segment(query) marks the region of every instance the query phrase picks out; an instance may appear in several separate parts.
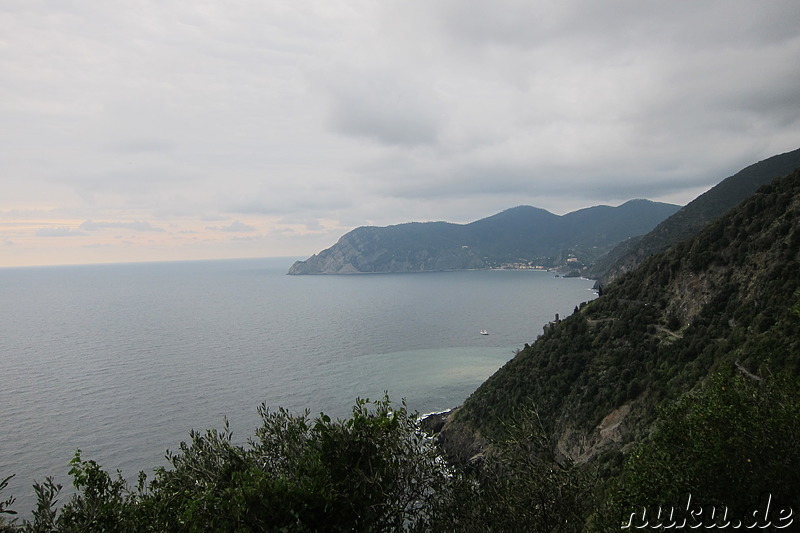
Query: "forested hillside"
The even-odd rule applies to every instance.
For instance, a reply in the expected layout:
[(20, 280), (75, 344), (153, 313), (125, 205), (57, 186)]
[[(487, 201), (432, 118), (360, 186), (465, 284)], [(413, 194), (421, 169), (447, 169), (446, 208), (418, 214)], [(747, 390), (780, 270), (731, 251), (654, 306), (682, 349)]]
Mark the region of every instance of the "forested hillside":
[(617, 207), (597, 206), (559, 216), (544, 210), (528, 206), (519, 206), (467, 224), (456, 224), (443, 222), (409, 223), (383, 227), (359, 227), (347, 233), (333, 246), (303, 261), (298, 261), (289, 269), (289, 274), (340, 274), (390, 272), (409, 272), (476, 269), (506, 266), (538, 265), (550, 268), (570, 265), (574, 268), (593, 262), (622, 240), (645, 233), (678, 210), (679, 206), (643, 200), (632, 200)]
[[(800, 324), (790, 310), (797, 303), (800, 272), (800, 171), (765, 187), (693, 238), (647, 260), (644, 264), (605, 289), (601, 295), (558, 324), (547, 327), (543, 335), (490, 378), (466, 402), (455, 418), (460, 425), (491, 435), (514, 406), (527, 398), (535, 402), (547, 430), (557, 435), (560, 452), (575, 458), (589, 458), (609, 448), (617, 449), (641, 435), (659, 403), (692, 389), (726, 360), (751, 374), (762, 376), (784, 370), (796, 375), (800, 366)], [(617, 413), (618, 425), (612, 437), (602, 432), (602, 420)]]
[[(591, 465), (605, 480), (616, 475), (625, 456), (649, 438), (660, 409), (667, 407), (686, 424), (711, 424), (721, 432), (703, 437), (718, 448), (712, 453), (684, 434), (682, 447), (702, 449), (698, 456), (731, 458), (725, 445), (760, 458), (759, 462), (775, 469), (782, 461), (797, 465), (797, 454), (788, 438), (797, 438), (800, 426), (798, 389), (800, 369), (800, 170), (763, 188), (689, 240), (647, 260), (640, 267), (608, 286), (596, 300), (584, 305), (564, 321), (547, 326), (542, 336), (486, 381), (451, 418), (442, 433), (442, 441), (454, 461), (468, 462), (505, 434), (523, 405), (535, 410), (554, 453), (564, 462)], [(668, 468), (663, 459), (682, 455), (675, 442), (682, 430), (662, 421), (660, 452), (662, 473), (660, 490), (649, 487), (651, 497), (692, 489), (685, 459)], [(744, 466), (735, 462), (724, 470), (704, 471), (706, 485), (721, 490), (740, 474), (728, 475)], [(748, 438), (732, 434), (747, 408), (760, 419)], [(785, 498), (800, 496), (795, 472), (775, 480)], [(760, 394), (782, 397), (781, 404), (769, 407)], [(624, 474), (642, 485), (641, 469)], [(704, 400), (681, 399), (689, 391)], [(759, 478), (752, 483), (765, 488), (769, 480)], [(649, 457), (648, 469), (654, 464), (651, 452), (634, 454)], [(775, 417), (782, 419), (782, 433), (777, 432)], [(630, 484), (616, 495), (632, 494)], [(777, 381), (780, 392), (767, 392)]]
[(755, 192), (758, 188), (769, 183), (776, 178), (790, 173), (800, 167), (800, 148), (793, 151), (777, 155), (751, 165), (725, 179), (666, 219), (648, 233), (621, 243), (605, 256), (601, 258), (583, 274), (587, 277), (598, 280), (598, 285), (606, 285), (621, 275), (632, 270), (647, 258), (697, 234), (710, 222), (738, 204)]

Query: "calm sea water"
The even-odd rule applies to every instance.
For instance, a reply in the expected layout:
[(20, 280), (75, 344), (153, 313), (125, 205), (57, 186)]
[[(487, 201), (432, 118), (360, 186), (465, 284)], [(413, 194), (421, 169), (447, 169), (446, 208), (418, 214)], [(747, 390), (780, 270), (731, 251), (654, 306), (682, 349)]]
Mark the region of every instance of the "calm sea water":
[(137, 473), (165, 465), (164, 452), (187, 440), (190, 429), (220, 428), (225, 417), (242, 443), (260, 422), (255, 408), (262, 403), (346, 418), (356, 397), (378, 398), (387, 390), (394, 401), (405, 397), (411, 409), (426, 413), (456, 406), (525, 344), (534, 340), (554, 314), (569, 315), (576, 304), (594, 298), (591, 280), (557, 278), (546, 272), (494, 271), (348, 276), (285, 276), (292, 259), (249, 260), (0, 269), (0, 478), (17, 473), (9, 488), (1, 496), (16, 495), (16, 509), (25, 515), (33, 506), (31, 483), (50, 475), (68, 486), (67, 465), (76, 448), (111, 471), (118, 469), (133, 483)]

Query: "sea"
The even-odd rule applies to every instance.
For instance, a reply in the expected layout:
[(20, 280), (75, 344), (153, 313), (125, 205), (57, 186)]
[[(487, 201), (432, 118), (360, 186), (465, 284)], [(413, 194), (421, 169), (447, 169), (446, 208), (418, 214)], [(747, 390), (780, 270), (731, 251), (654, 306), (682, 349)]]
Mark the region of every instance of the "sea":
[(485, 380), (527, 343), (532, 343), (556, 314), (567, 317), (578, 304), (596, 297), (589, 279), (557, 277), (548, 271), (498, 270), (333, 276), (286, 276), (294, 258), (258, 259), (16, 268), (0, 268), (0, 478), (15, 474), (0, 498), (17, 497), (12, 508), (27, 517), (34, 506), (33, 483), (51, 476), (69, 492), (68, 463), (77, 449), (112, 473), (118, 470), (134, 486), (139, 470), (148, 473), (167, 464), (164, 454), (188, 440), (190, 430), (221, 429), (227, 419), (236, 442), (245, 443), (259, 424), (258, 405), (346, 418), (356, 398), (405, 400), (409, 409), (423, 414), (457, 407)]

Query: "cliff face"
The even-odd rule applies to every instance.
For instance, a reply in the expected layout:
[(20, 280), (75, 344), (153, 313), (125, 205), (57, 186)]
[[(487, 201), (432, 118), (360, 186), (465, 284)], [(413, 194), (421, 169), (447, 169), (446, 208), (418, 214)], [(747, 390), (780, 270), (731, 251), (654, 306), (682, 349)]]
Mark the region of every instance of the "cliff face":
[(346, 234), (333, 246), (305, 260), (293, 264), (288, 274), (331, 274), (432, 271), (478, 269), (511, 264), (535, 264), (549, 267), (558, 266), (571, 258), (577, 267), (584, 261), (592, 261), (622, 240), (649, 230), (677, 210), (678, 206), (640, 200), (635, 200), (618, 207), (598, 206), (560, 216), (528, 206), (520, 206), (465, 225), (441, 222), (404, 224), (385, 227), (360, 227)]
[(624, 451), (648, 432), (658, 407), (697, 386), (722, 364), (731, 364), (750, 377), (781, 371), (800, 374), (800, 318), (792, 310), (800, 308), (800, 170), (770, 184), (702, 230), (698, 235), (644, 261), (639, 267), (608, 286), (600, 296), (560, 323), (547, 326), (543, 335), (492, 376), (451, 417), (442, 432), (442, 441), (456, 459), (475, 452), (481, 439), (497, 435), (516, 410), (534, 404), (559, 454), (580, 462)]

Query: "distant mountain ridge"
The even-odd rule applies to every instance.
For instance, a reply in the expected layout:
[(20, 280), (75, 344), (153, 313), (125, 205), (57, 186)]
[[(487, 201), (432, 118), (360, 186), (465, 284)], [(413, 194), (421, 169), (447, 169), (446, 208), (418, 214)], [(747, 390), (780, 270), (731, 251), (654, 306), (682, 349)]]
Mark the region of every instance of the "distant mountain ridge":
[(457, 224), (445, 222), (414, 222), (384, 227), (359, 227), (346, 234), (333, 246), (303, 261), (296, 261), (288, 274), (338, 274), (436, 271), (531, 266), (579, 268), (596, 260), (621, 241), (647, 232), (678, 210), (681, 206), (638, 199), (627, 202), (617, 207), (597, 206), (559, 215), (532, 206), (519, 206), (467, 224)]
[(640, 237), (623, 242), (587, 270), (584, 275), (589, 278), (598, 280), (598, 285), (604, 286), (625, 273), (634, 269), (647, 258), (699, 233), (706, 225), (756, 192), (758, 188), (771, 182), (776, 178), (786, 175), (800, 167), (800, 149), (776, 155), (749, 166), (722, 181), (659, 224), (649, 233)]

